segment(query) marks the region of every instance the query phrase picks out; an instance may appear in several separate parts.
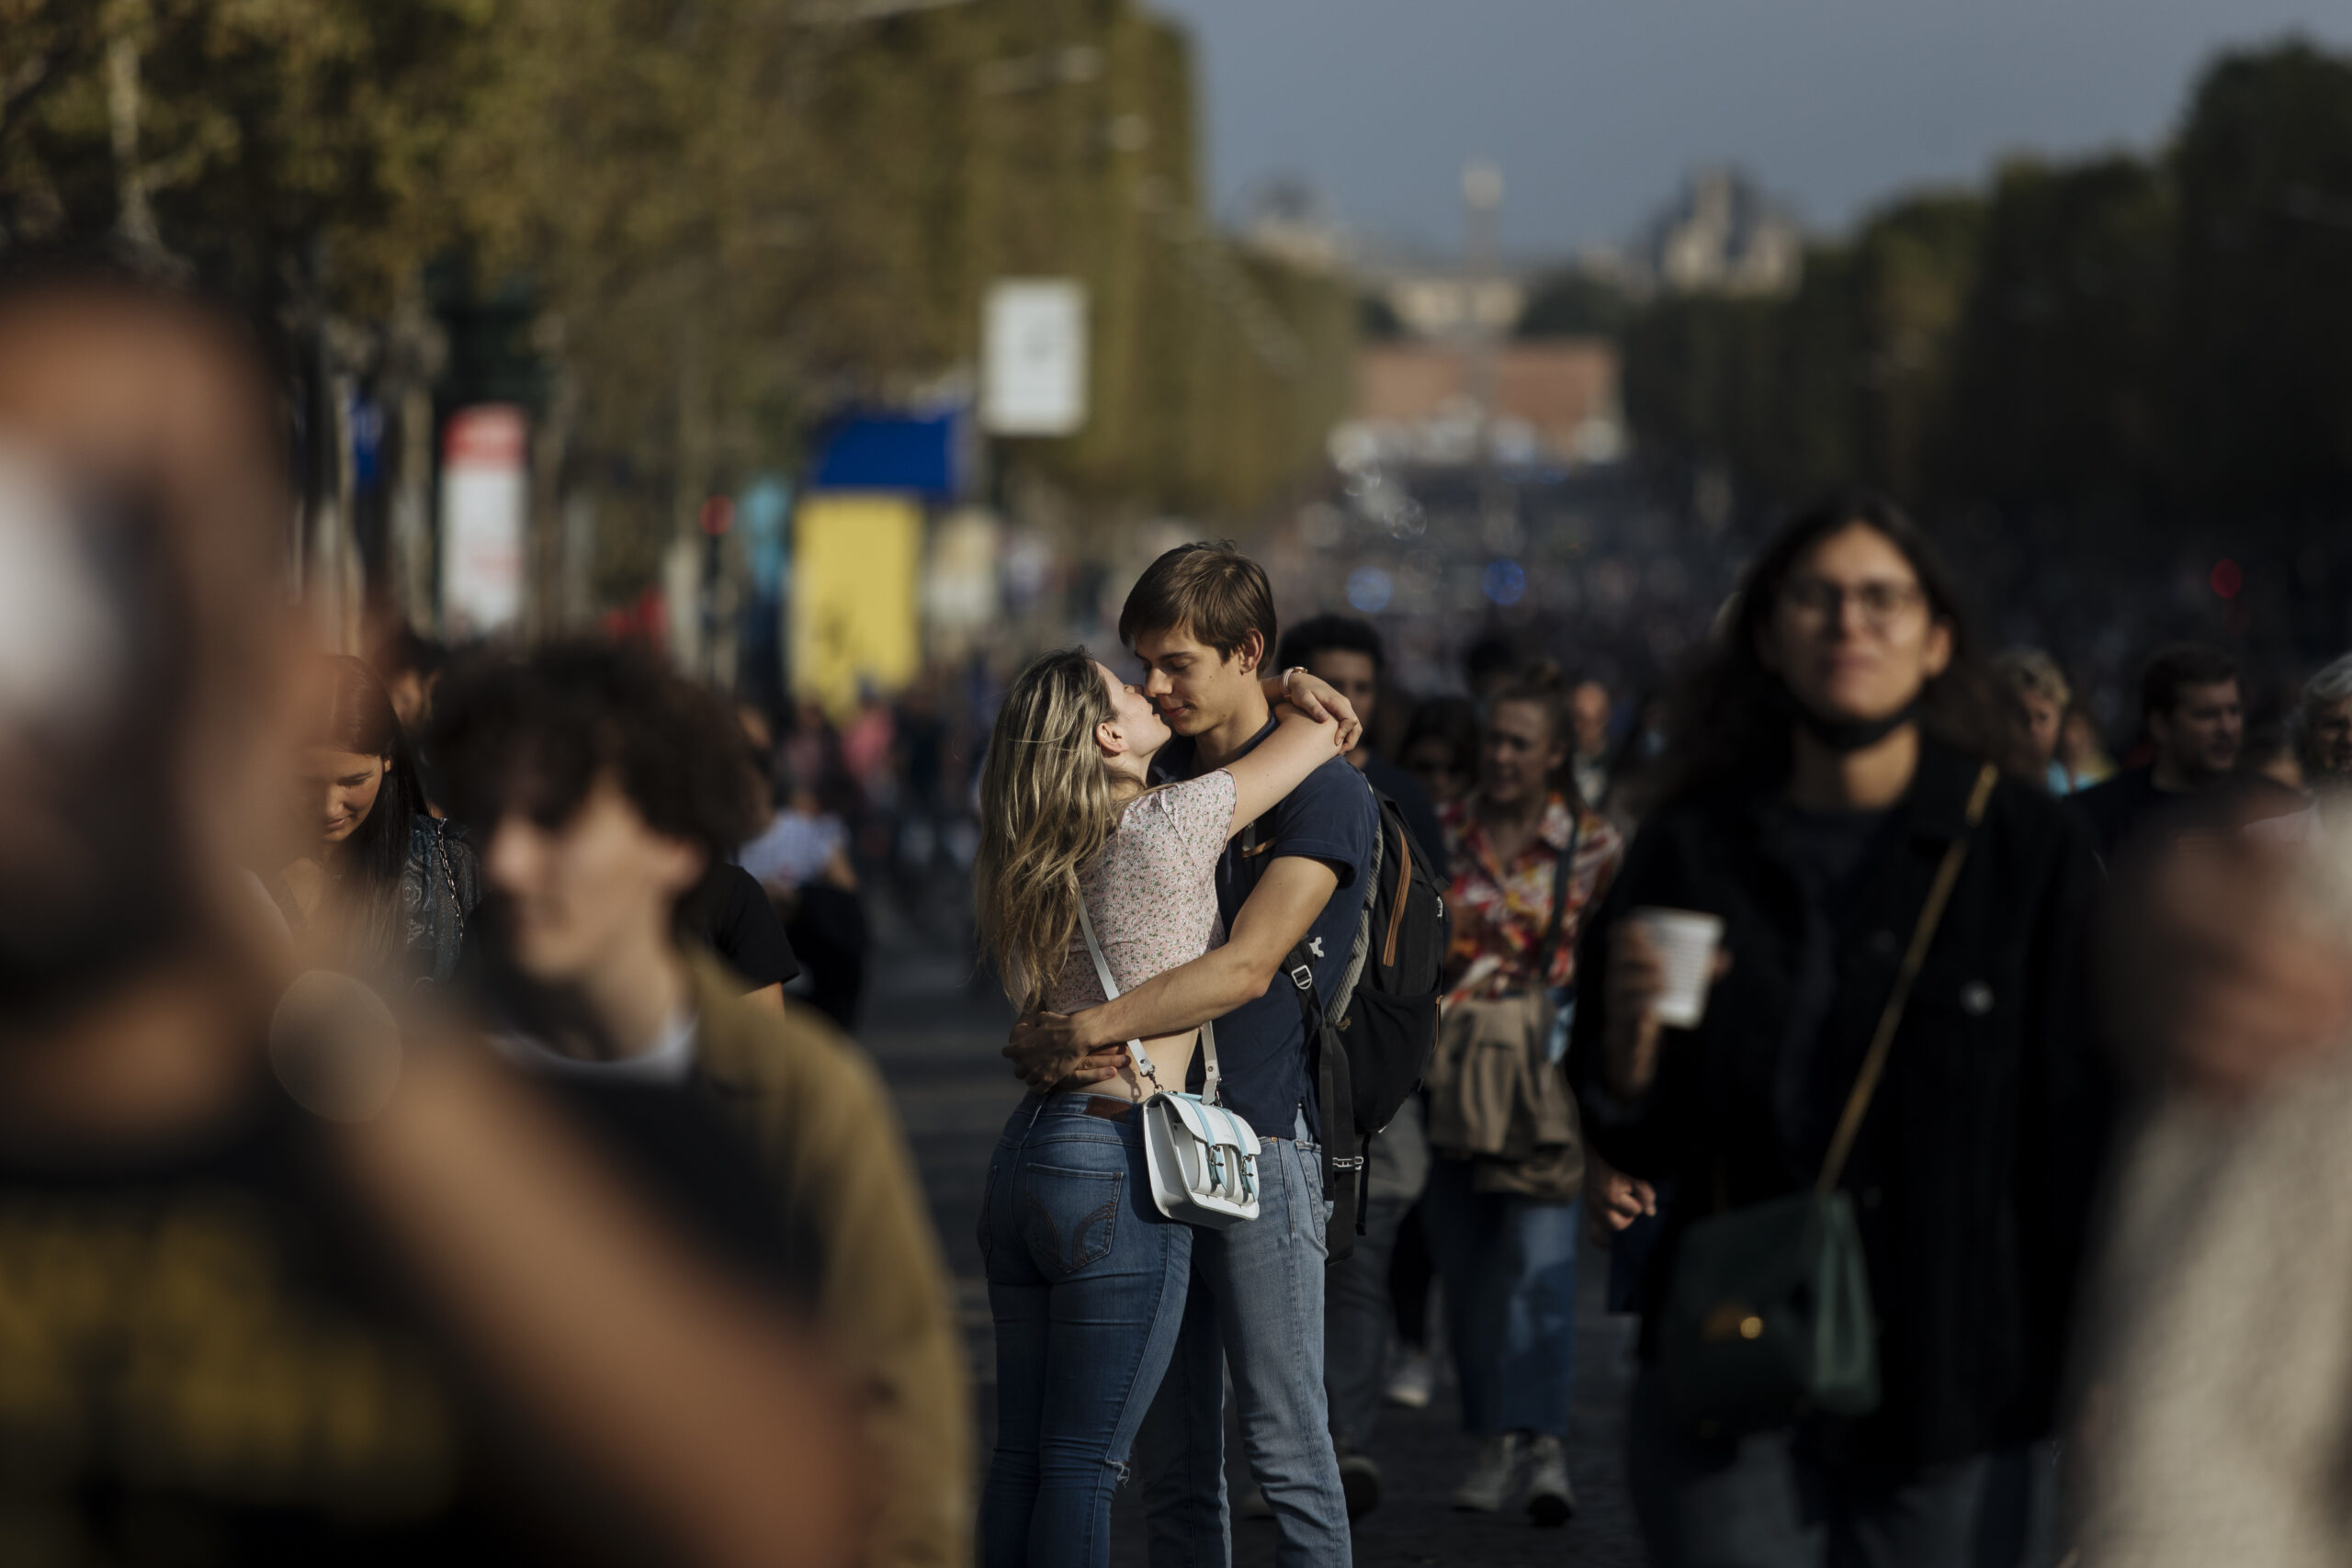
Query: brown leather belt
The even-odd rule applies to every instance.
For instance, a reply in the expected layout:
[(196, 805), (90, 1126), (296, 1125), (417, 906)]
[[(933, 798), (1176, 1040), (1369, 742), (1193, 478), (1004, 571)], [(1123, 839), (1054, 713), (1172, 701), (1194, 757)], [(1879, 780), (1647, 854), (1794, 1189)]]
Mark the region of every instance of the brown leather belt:
[(1089, 1096), (1084, 1111), (1088, 1114), (1107, 1119), (1123, 1120), (1127, 1118), (1134, 1110), (1134, 1103), (1101, 1096)]

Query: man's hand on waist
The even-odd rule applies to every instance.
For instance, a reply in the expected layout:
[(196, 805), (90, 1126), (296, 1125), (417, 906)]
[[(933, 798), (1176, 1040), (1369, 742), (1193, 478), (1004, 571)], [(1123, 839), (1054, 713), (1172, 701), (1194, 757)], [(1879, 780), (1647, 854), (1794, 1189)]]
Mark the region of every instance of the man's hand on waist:
[(1038, 1092), (1080, 1087), (1114, 1078), (1128, 1066), (1128, 1053), (1124, 1041), (1096, 1046), (1086, 1027), (1096, 1009), (1075, 1014), (1035, 1012), (1018, 1021), (1002, 1053), (1022, 1080)]

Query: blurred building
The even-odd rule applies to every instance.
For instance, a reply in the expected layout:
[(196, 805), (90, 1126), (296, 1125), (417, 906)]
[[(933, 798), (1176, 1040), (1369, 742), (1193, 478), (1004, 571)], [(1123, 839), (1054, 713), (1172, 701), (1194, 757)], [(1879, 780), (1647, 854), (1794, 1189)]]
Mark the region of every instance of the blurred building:
[(1674, 202), (1654, 220), (1634, 249), (1635, 268), (1645, 282), (1665, 292), (1777, 296), (1793, 292), (1803, 274), (1803, 232), (1792, 218), (1771, 203), (1746, 175), (1728, 166), (1696, 171)]
[(1618, 400), (1619, 355), (1614, 344), (1597, 338), (1506, 343), (1483, 350), (1458, 343), (1409, 339), (1363, 344), (1357, 353), (1354, 412), (1347, 439), (1372, 443), (1383, 457), (1418, 461), (1466, 461), (1475, 456), (1482, 412), (1489, 447), (1499, 459), (1571, 464), (1610, 460), (1623, 454), (1623, 441)]

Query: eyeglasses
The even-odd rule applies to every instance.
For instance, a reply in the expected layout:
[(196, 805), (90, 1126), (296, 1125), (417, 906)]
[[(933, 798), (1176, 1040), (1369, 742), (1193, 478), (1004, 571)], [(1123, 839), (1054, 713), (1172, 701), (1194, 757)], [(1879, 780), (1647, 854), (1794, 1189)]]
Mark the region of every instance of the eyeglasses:
[(1926, 602), (1924, 591), (1916, 584), (1875, 580), (1849, 587), (1820, 579), (1801, 579), (1785, 583), (1779, 598), (1783, 608), (1803, 620), (1823, 625), (1835, 624), (1841, 616), (1844, 604), (1849, 597), (1859, 605), (1862, 619), (1871, 629), (1883, 632)]

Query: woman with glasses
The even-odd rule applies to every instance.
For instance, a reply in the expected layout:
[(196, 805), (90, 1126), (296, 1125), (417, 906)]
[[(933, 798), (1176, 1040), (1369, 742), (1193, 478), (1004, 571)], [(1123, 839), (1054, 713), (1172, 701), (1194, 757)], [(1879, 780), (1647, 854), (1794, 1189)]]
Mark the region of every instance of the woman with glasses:
[[(2048, 1433), (2110, 1096), (2084, 998), (2086, 918), (2098, 881), (2084, 826), (2034, 784), (1994, 771), (2012, 736), (1994, 689), (1974, 665), (1950, 576), (1921, 532), (1886, 502), (1849, 496), (1796, 517), (1761, 552), (1674, 716), (1663, 793), (1587, 937), (1571, 1058), (1589, 1141), (1618, 1169), (1677, 1191), (1644, 1292), (1643, 1361), (1630, 1423), (1632, 1480), (1644, 1530), (1659, 1564), (1972, 1567), (2017, 1562), (2024, 1553), (2031, 1446)], [(1875, 1349), (1880, 1392), (1861, 1414), (1716, 1419), (1740, 1392), (1711, 1383), (1711, 1344), (1775, 1332), (1764, 1308), (1731, 1314), (1686, 1339), (1668, 1310), (1694, 1224), (1815, 1188), (1826, 1170), (1851, 1203), (1871, 1303), (1860, 1331)], [(1668, 956), (1637, 910), (1694, 910), (1723, 921), (1703, 1012), (1686, 1029), (1661, 1021)], [(1874, 1040), (1889, 1031), (1874, 1093), (1856, 1091)], [(1915, 946), (1920, 954), (1905, 1002), (1892, 1006)]]

